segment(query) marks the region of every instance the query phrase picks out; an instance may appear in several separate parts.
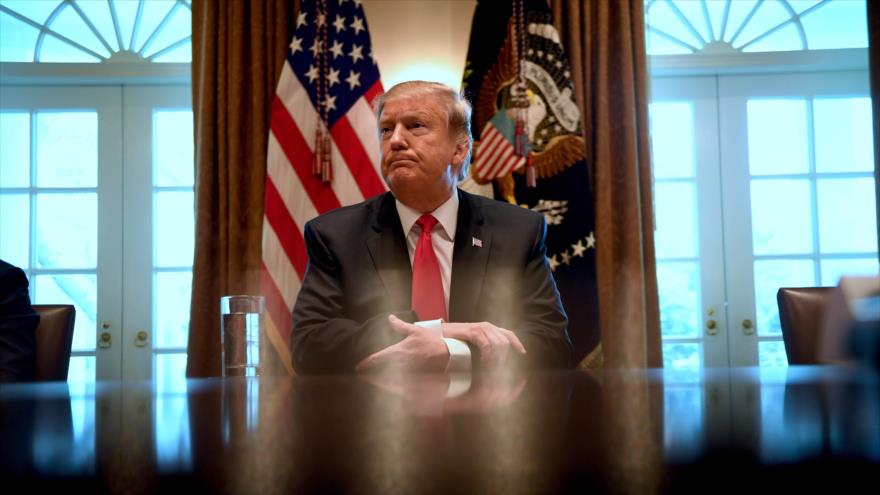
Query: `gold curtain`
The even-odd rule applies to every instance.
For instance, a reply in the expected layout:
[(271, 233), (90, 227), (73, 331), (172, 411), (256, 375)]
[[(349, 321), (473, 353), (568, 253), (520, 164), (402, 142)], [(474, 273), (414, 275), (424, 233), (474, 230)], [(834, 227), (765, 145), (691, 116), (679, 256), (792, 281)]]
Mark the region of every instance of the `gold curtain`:
[(193, 51), (192, 74), (196, 175), (196, 230), (187, 372), (187, 376), (217, 376), (220, 371), (219, 326), (219, 298), (224, 294), (258, 294), (266, 155), (271, 105), (278, 79), (293, 31), (292, 16), (299, 8), (299, 0), (265, 0), (237, 1), (194, 0), (192, 4), (192, 37)]
[(658, 296), (654, 250), (652, 184), (648, 131), (648, 83), (643, 0), (552, 0), (554, 19), (569, 54), (578, 101), (584, 121), (588, 165), (595, 198), (597, 267), (600, 323), (604, 365), (611, 368), (662, 367)]

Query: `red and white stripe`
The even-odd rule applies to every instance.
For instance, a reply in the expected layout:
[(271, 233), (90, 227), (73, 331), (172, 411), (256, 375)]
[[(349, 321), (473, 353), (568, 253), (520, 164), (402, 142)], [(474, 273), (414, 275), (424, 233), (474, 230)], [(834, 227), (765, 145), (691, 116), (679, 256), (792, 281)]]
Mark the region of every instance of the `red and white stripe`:
[(272, 108), (271, 125), (267, 154), (267, 172), (262, 242), (261, 291), (266, 300), (268, 319), (267, 330), (269, 339), (285, 366), (291, 371), (289, 348), (292, 310), (308, 261), (303, 236), (304, 223), (316, 216), (335, 208), (356, 203), (387, 190), (381, 176), (378, 135), (371, 102), (384, 91), (379, 81), (375, 83), (330, 130), (332, 146), (333, 182), (325, 184), (311, 172), (315, 132), (319, 117), (307, 93), (287, 62), (285, 62)]
[(482, 138), (475, 152), (475, 156), (473, 165), (477, 175), (480, 179), (489, 180), (504, 176), (525, 165), (525, 158), (515, 154), (513, 145), (489, 122), (482, 131)]

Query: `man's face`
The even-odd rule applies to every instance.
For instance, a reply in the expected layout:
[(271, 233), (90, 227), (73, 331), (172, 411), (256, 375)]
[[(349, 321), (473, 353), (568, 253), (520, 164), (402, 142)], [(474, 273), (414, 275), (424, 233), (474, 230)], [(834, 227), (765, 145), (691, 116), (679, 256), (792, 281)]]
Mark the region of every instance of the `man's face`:
[(394, 98), (385, 103), (379, 122), (381, 147), (382, 173), (392, 191), (398, 199), (412, 207), (418, 206), (406, 200), (410, 198), (419, 203), (427, 203), (436, 207), (448, 198), (456, 185), (459, 172), (468, 147), (449, 133), (446, 108), (436, 97), (419, 95)]

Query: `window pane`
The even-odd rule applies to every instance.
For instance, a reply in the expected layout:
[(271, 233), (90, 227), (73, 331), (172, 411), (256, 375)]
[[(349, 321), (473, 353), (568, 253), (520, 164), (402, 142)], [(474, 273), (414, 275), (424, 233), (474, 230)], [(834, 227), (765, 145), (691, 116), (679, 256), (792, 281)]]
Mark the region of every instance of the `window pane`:
[(160, 192), (154, 193), (155, 213), (154, 217), (155, 261), (154, 266), (159, 267), (188, 267), (192, 265), (192, 261), (194, 249), (194, 196), (192, 192)]
[(155, 0), (151, 2), (150, 7), (143, 10), (140, 24), (133, 51), (139, 51), (143, 48), (144, 44), (157, 28), (162, 20), (175, 4), (175, 0)]
[(155, 348), (161, 348), (176, 347), (185, 348), (187, 343), (192, 280), (191, 272), (166, 272), (164, 273), (156, 273), (154, 277), (154, 296), (155, 313), (153, 334), (155, 338)]
[(157, 397), (175, 393), (186, 394), (187, 390), (186, 383), (186, 375), (187, 353), (182, 353), (155, 354), (153, 364), (154, 368), (153, 373)]
[(156, 158), (153, 167), (155, 176), (154, 181), (155, 186), (182, 186), (191, 187), (194, 183), (194, 159), (193, 116), (191, 110), (161, 110), (155, 112), (153, 133), (155, 140), (153, 156)]
[(854, 179), (820, 179), (817, 184), (820, 243), (821, 253), (864, 253), (877, 251), (877, 239), (874, 178), (856, 178)]
[(0, 157), (0, 187), (28, 187), (30, 183), (30, 116), (28, 112), (0, 112)]
[(816, 285), (814, 273), (814, 263), (810, 260), (755, 260), (754, 265), (755, 297), (757, 331), (759, 335), (781, 335), (776, 295), (780, 287), (812, 287)]
[(96, 37), (88, 26), (73, 8), (69, 6), (62, 10), (60, 14), (55, 18), (50, 27), (64, 36), (90, 50), (104, 57), (109, 57), (110, 53)]
[(190, 37), (192, 22), (190, 10), (182, 6), (178, 6), (168, 23), (164, 25), (152, 43), (144, 49), (143, 56), (148, 57), (184, 38)]
[[(34, 62), (34, 48), (39, 31), (35, 28), (3, 12), (0, 12), (0, 62)], [(29, 2), (34, 4), (38, 4), (42, 2)]]
[(690, 369), (702, 367), (702, 360), (701, 345), (696, 343), (663, 343), (663, 356), (664, 368), (668, 370), (679, 369)]
[(666, 2), (655, 2), (648, 11), (648, 20), (651, 25), (691, 46), (698, 49), (702, 47), (703, 43), (690, 32), (675, 13)]
[(772, 367), (787, 366), (788, 364), (783, 341), (761, 341), (758, 343), (759, 365), (761, 367)]
[(752, 179), (751, 184), (751, 209), (753, 250), (756, 255), (765, 255), (811, 253), (813, 249), (813, 235), (810, 217), (811, 206), (809, 181), (805, 179), (799, 180)]
[[(734, 46), (738, 48), (747, 43), (752, 41), (790, 18), (789, 12), (778, 2), (763, 2), (760, 6), (757, 13), (752, 17), (734, 42)], [(765, 38), (766, 41), (771, 38), (780, 37), (780, 41), (776, 43), (781, 46), (789, 46), (781, 49), (802, 49), (801, 45), (798, 39), (791, 40), (789, 36), (781, 34), (779, 30)]]
[(748, 126), (749, 168), (752, 175), (804, 173), (809, 171), (806, 125), (806, 102), (802, 100), (760, 100), (752, 99), (747, 102)]
[(686, 178), (694, 176), (694, 132), (692, 103), (684, 102), (665, 102), (650, 104), (650, 117), (652, 152), (652, 162), (655, 178)]
[(96, 275), (81, 274), (83, 275), (38, 275), (34, 277), (35, 293), (34, 304), (74, 304), (76, 312), (73, 343), (72, 350), (94, 350), (96, 341), (97, 287), (97, 279)]
[(856, 275), (875, 276), (880, 272), (880, 265), (876, 256), (872, 258), (846, 259), (824, 259), (820, 262), (821, 272), (822, 286), (837, 286), (841, 276), (852, 276)]
[(2, 0), (2, 5), (29, 19), (41, 24), (45, 22), (49, 16), (61, 2), (63, 0), (45, 0), (41, 1), (25, 0)]
[(41, 49), (37, 56), (40, 62), (65, 63), (99, 63), (101, 59), (82, 50), (66, 42), (59, 40), (52, 36), (45, 36)]
[[(132, 2), (114, 1), (114, 4), (120, 32), (123, 33), (122, 40), (125, 49), (132, 49), (129, 45), (132, 31), (133, 31), (138, 8), (138, 2)], [(150, 2), (146, 2), (147, 7)]]
[(663, 337), (698, 337), (700, 333), (700, 275), (698, 262), (665, 262), (659, 261), (657, 265), (658, 288), (661, 314), (661, 328)]
[(97, 193), (45, 193), (37, 194), (36, 205), (36, 266), (43, 268), (95, 268), (97, 264)]
[(801, 20), (807, 36), (809, 49), (854, 48), (868, 47), (866, 14), (867, 8), (863, 0), (848, 0), (846, 1), (833, 1), (804, 16)]
[(818, 172), (873, 171), (873, 146), (871, 104), (870, 98), (861, 98), (837, 98), (815, 99), (814, 104), (814, 123), (816, 147), (816, 166)]
[(96, 373), (96, 360), (95, 356), (71, 356), (68, 373), (68, 381), (72, 396), (75, 391), (84, 392), (87, 390), (89, 385), (95, 383)]
[(98, 120), (96, 111), (82, 112), (36, 112), (36, 143), (37, 186), (42, 187), (97, 187), (98, 153)]
[[(785, 26), (761, 39), (742, 47), (742, 52), (757, 52), (786, 51), (803, 50), (804, 44), (796, 27), (792, 23)], [(747, 42), (747, 38), (740, 36), (736, 45)], [(749, 43), (753, 39), (748, 39)]]
[[(84, 11), (86, 15), (104, 39), (110, 46), (113, 51), (119, 50), (117, 39), (109, 7), (106, 2), (100, 2), (88, 1), (86, 2), (77, 2), (77, 5)], [(145, 4), (145, 11), (151, 11), (150, 6), (151, 2)]]
[(154, 62), (163, 63), (190, 63), (192, 59), (192, 45), (190, 39), (186, 42), (157, 56), (151, 60)]
[(680, 257), (694, 257), (698, 255), (696, 206), (696, 185), (690, 182), (655, 183), (655, 195), (657, 229), (655, 236), (655, 249), (657, 258)]
[[(736, 1), (730, 2), (728, 18), (723, 40), (730, 41), (733, 36), (739, 28), (746, 20), (757, 1), (758, 0), (745, 0), (743, 1)], [(740, 35), (738, 44), (742, 44), (744, 42), (741, 35)]]
[(0, 259), (25, 270), (29, 265), (28, 255), (30, 244), (29, 234), (30, 216), (29, 196), (25, 194), (0, 194)]
[(699, 34), (703, 41), (707, 43), (712, 40), (709, 30), (709, 26), (703, 21), (705, 19), (701, 2), (695, 2), (691, 1), (683, 2), (676, 2), (676, 6), (679, 10)]

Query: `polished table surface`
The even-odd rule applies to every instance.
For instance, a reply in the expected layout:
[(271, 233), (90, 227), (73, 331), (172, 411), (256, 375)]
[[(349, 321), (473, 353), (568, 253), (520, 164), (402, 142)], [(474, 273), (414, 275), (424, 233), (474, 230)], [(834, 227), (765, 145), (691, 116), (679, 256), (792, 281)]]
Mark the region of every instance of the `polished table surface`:
[(204, 379), (170, 381), (0, 385), (0, 477), (4, 491), (14, 485), (39, 494), (42, 488), (117, 493), (193, 492), (240, 493), (503, 493), (618, 492), (622, 493), (807, 491), (874, 492), (880, 477), (880, 376), (875, 370), (837, 367), (793, 367), (772, 369), (742, 368), (682, 372), (662, 371), (546, 372), (518, 375), (442, 376), (438, 375)]

